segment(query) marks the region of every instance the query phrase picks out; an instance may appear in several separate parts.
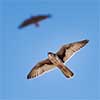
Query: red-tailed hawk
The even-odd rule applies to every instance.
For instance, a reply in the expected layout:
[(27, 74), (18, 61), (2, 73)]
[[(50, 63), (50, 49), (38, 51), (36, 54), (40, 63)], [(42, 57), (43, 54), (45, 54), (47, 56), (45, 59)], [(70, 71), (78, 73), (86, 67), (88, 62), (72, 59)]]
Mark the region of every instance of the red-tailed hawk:
[(56, 53), (48, 52), (48, 58), (36, 64), (32, 69), (27, 76), (27, 79), (33, 78), (38, 76), (46, 72), (47, 72), (52, 69), (56, 67), (60, 69), (63, 74), (68, 78), (70, 78), (74, 75), (72, 71), (67, 67), (64, 65), (65, 61), (68, 61), (79, 49), (83, 47), (87, 44), (89, 40), (83, 40), (81, 41), (80, 41), (72, 43), (65, 45), (62, 46), (60, 50)]
[(37, 28), (39, 26), (39, 22), (52, 16), (49, 14), (47, 15), (43, 15), (33, 16), (28, 19), (27, 19), (23, 22), (22, 23), (19, 27), (20, 28), (22, 28), (29, 25), (34, 24)]

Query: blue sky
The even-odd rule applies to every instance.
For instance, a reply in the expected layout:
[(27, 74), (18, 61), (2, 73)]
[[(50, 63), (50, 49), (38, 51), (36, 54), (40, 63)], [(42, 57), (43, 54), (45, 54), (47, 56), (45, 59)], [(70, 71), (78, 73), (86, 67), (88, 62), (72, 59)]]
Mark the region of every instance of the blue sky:
[[(99, 12), (98, 7), (99, 5), (97, 0), (41, 0), (1, 0), (1, 17), (0, 15), (1, 22), (0, 27), (1, 25), (0, 35), (1, 45), (0, 54), (1, 52), (0, 62), (1, 60), (0, 73), (0, 100), (57, 100), (95, 100), (100, 99), (99, 92), (100, 87), (99, 86), (99, 48)], [(28, 73), (35, 64), (43, 59), (47, 58), (47, 53), (50, 51), (55, 52), (64, 44), (79, 41), (84, 39), (90, 39), (89, 43), (83, 48), (74, 56), (70, 60), (66, 65), (71, 68), (75, 75), (72, 79), (68, 79), (57, 69), (46, 74), (38, 78), (30, 80), (27, 80), (26, 77)], [(33, 25), (27, 27), (22, 29), (18, 29), (18, 27), (22, 21), (28, 18), (33, 15), (37, 15), (39, 14), (51, 14), (52, 18), (40, 22), (40, 26), (41, 27), (37, 28)]]

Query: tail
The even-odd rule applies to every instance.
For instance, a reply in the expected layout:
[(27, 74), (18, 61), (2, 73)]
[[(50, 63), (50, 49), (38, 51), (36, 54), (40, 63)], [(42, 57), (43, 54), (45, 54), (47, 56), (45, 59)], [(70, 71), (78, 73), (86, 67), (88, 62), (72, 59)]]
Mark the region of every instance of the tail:
[(64, 65), (61, 65), (57, 67), (61, 70), (61, 71), (67, 78), (71, 78), (74, 74), (69, 68)]

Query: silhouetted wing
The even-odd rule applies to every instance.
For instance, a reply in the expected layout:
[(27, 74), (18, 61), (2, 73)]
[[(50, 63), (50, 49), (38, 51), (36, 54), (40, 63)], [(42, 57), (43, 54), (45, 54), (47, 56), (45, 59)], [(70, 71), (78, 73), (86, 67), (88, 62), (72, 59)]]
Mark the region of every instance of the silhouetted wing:
[(39, 21), (49, 18), (49, 16), (47, 15), (39, 15), (41, 16), (37, 16), (35, 20)]
[(29, 25), (33, 23), (33, 19), (31, 18), (29, 19), (28, 19), (23, 22), (22, 23), (19, 27), (20, 28), (22, 28)]
[(72, 43), (62, 46), (62, 48), (56, 53), (63, 62), (64, 62), (70, 58), (73, 57), (71, 56), (77, 52), (75, 51), (77, 51), (81, 48), (85, 46), (88, 42), (90, 40), (85, 40), (81, 41)]
[(48, 60), (50, 59), (45, 59), (47, 60), (44, 60), (36, 64), (34, 68), (33, 66), (33, 68), (29, 73), (27, 76), (27, 79), (33, 78), (38, 76), (56, 67)]
[(40, 15), (36, 16), (35, 20), (40, 21), (51, 17), (51, 15), (49, 14), (47, 15)]

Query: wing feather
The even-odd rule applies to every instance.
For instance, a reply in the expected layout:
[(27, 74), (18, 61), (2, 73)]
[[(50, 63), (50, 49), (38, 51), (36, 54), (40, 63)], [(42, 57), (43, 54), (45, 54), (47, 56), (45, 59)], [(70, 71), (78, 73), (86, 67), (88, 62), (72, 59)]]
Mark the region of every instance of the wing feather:
[(33, 19), (31, 18), (29, 19), (28, 19), (21, 23), (22, 24), (18, 27), (21, 28), (27, 26), (33, 23)]
[(27, 79), (33, 78), (39, 76), (44, 73), (47, 72), (52, 69), (56, 67), (48, 60), (50, 59), (45, 59), (47, 60), (44, 60), (36, 64), (35, 67), (32, 68), (32, 69), (27, 76)]
[(62, 48), (56, 53), (63, 62), (64, 62), (70, 58), (79, 50), (80, 50), (80, 48), (84, 47), (88, 42), (90, 40), (83, 40), (81, 41), (72, 43), (62, 46)]

